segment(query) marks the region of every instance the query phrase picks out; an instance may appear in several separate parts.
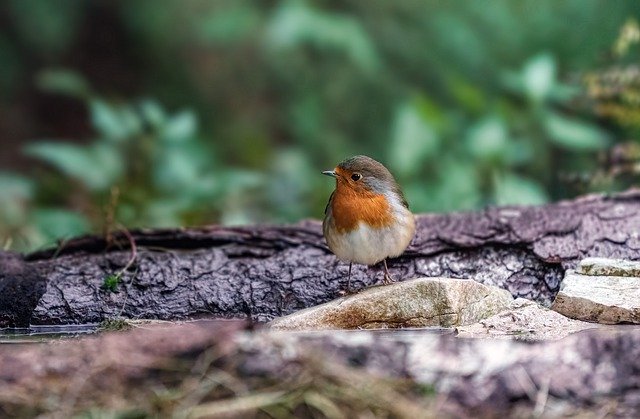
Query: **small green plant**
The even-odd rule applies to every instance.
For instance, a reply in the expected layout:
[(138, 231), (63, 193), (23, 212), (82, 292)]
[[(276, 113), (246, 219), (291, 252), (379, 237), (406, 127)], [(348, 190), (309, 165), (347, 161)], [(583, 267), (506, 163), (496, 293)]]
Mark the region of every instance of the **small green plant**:
[(104, 278), (102, 288), (113, 293), (117, 292), (117, 288), (118, 286), (121, 282), (121, 275), (117, 274), (111, 274), (113, 275), (109, 275)]
[(433, 384), (429, 383), (419, 383), (421, 384), (416, 384), (416, 392), (421, 395), (423, 396), (427, 396), (432, 397), (437, 395), (437, 390)]
[[(130, 257), (125, 266), (116, 273), (106, 276), (103, 281), (103, 289), (114, 293), (118, 291), (117, 290), (118, 285), (122, 282), (122, 278), (125, 272), (135, 263), (138, 253), (136, 244), (134, 239), (130, 232), (126, 228), (122, 228), (122, 233), (128, 240), (131, 251)], [(115, 240), (109, 231), (107, 235), (108, 240)]]
[(129, 330), (133, 327), (130, 321), (126, 319), (108, 319), (101, 322), (98, 328), (98, 330), (102, 332), (115, 331), (122, 331)]

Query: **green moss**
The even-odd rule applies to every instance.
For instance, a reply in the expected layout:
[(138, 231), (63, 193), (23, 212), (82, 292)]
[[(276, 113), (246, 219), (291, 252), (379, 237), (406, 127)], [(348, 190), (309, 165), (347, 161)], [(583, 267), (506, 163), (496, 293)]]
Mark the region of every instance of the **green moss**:
[(121, 281), (121, 279), (120, 275), (111, 274), (113, 275), (109, 275), (104, 278), (102, 288), (113, 293), (117, 292), (117, 288)]
[(130, 320), (124, 319), (108, 319), (101, 322), (98, 331), (106, 332), (107, 331), (122, 331), (131, 329), (133, 326)]

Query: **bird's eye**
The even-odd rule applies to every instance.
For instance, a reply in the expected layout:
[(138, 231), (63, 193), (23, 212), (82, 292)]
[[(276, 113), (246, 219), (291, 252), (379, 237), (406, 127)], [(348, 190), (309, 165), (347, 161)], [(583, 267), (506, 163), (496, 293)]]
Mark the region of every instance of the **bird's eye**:
[(362, 175), (358, 173), (353, 173), (355, 174), (352, 174), (351, 178), (353, 181), (357, 181), (361, 179), (362, 177)]

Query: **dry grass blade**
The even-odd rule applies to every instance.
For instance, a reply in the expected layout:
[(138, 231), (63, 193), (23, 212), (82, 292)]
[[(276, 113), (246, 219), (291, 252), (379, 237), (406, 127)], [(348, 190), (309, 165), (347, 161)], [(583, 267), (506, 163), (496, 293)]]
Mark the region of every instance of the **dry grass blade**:
[(304, 395), (304, 402), (308, 405), (316, 409), (322, 413), (326, 418), (331, 419), (346, 419), (347, 417), (337, 405), (329, 398), (315, 391), (311, 391)]
[(278, 392), (258, 393), (245, 396), (205, 403), (194, 407), (189, 410), (187, 417), (191, 419), (208, 418), (212, 418), (224, 416), (237, 415), (244, 413), (249, 413), (254, 410), (259, 409), (282, 402), (281, 401), (286, 392), (282, 391), (276, 391)]

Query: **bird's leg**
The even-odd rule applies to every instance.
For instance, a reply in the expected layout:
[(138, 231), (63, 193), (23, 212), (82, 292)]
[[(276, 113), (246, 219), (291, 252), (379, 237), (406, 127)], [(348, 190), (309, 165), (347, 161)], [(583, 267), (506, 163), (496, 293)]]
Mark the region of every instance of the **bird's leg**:
[(352, 266), (352, 262), (349, 263), (348, 276), (347, 289), (347, 293), (351, 293), (350, 286), (350, 279)]
[(394, 282), (394, 281), (390, 274), (388, 270), (386, 259), (383, 260), (384, 268), (384, 280), (383, 278), (384, 284), (389, 284)]

